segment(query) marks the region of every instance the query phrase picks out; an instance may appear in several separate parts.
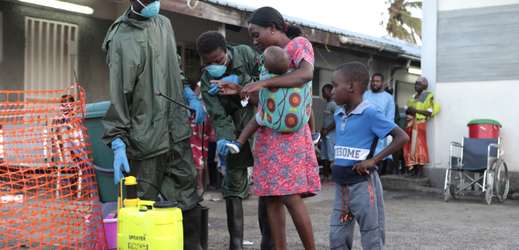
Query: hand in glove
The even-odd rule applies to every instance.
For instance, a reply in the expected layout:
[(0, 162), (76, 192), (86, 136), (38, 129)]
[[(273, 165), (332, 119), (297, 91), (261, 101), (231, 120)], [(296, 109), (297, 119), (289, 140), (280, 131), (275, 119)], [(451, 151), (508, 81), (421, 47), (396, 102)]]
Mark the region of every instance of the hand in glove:
[(189, 103), (190, 108), (195, 110), (196, 111), (195, 118), (195, 124), (201, 124), (205, 120), (206, 114), (206, 113), (199, 101), (197, 97), (192, 90), (188, 87), (185, 87), (183, 91), (184, 97), (186, 102)]
[(125, 149), (126, 147), (125, 143), (119, 138), (115, 138), (111, 143), (113, 152), (114, 152), (114, 161), (113, 165), (114, 169), (114, 179), (116, 186), (124, 176), (121, 171), (121, 165), (123, 166), (125, 171), (128, 173), (130, 172), (130, 169)]
[(211, 95), (218, 95), (219, 93), (219, 87), (218, 89), (219, 83), (217, 82), (220, 82), (229, 81), (239, 85), (238, 80), (238, 76), (236, 75), (230, 75), (228, 76), (223, 78), (219, 80), (211, 80), (211, 89), (207, 92)]
[(239, 84), (239, 80), (238, 82), (239, 79), (237, 75), (230, 75), (228, 76), (223, 78), (218, 81), (230, 81), (236, 83), (234, 84)]
[(227, 146), (228, 142), (229, 144), (230, 142), (231, 141), (224, 139), (217, 141), (217, 149), (219, 154), (223, 155), (227, 155), (231, 152), (229, 152), (229, 148)]
[(219, 93), (218, 85), (220, 85), (216, 83), (212, 83), (211, 85), (211, 89), (207, 92), (211, 95), (218, 95)]

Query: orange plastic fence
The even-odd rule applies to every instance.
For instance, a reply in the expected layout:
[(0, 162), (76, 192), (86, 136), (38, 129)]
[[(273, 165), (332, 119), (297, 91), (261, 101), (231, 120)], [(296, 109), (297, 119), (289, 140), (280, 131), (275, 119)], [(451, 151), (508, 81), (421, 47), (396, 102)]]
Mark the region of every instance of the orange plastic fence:
[(90, 147), (84, 123), (84, 90), (76, 84), (64, 90), (52, 91), (0, 91), (0, 235), (0, 249), (106, 249), (104, 230), (100, 204)]

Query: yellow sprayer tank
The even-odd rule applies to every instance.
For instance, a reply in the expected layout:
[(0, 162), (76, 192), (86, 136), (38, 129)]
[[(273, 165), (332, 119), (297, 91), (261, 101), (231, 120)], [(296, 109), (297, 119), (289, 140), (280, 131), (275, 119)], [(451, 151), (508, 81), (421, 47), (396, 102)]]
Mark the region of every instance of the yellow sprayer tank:
[(138, 201), (137, 206), (127, 206), (119, 211), (118, 224), (117, 245), (119, 250), (172, 250), (183, 249), (183, 238), (182, 215), (181, 211), (177, 206), (177, 202), (167, 201), (160, 202), (146, 201)]
[(119, 207), (117, 227), (117, 250), (183, 250), (183, 237), (182, 214), (181, 210), (177, 206), (178, 202), (170, 201), (164, 201), (156, 202), (137, 199), (137, 179), (132, 176), (121, 179), (120, 193), (122, 195), (123, 182), (126, 187), (127, 193), (127, 197), (124, 201), (124, 209), (121, 195), (118, 201)]

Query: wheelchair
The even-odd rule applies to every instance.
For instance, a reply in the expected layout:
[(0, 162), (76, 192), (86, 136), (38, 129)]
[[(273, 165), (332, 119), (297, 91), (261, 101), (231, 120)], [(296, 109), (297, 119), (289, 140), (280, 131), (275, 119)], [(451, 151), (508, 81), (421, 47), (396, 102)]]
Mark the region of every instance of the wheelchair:
[[(489, 206), (494, 196), (499, 202), (503, 202), (507, 197), (509, 190), (509, 178), (507, 165), (504, 160), (499, 157), (502, 150), (500, 145), (501, 137), (493, 139), (486, 139), (466, 138), (464, 137), (461, 144), (457, 142), (451, 142), (449, 160), (449, 167), (446, 171), (444, 189), (444, 199), (447, 203), (449, 196), (456, 200), (463, 196), (465, 191), (470, 188), (475, 189), (478, 187), (485, 193), (485, 201)], [(459, 149), (459, 157), (453, 155), (453, 148)]]

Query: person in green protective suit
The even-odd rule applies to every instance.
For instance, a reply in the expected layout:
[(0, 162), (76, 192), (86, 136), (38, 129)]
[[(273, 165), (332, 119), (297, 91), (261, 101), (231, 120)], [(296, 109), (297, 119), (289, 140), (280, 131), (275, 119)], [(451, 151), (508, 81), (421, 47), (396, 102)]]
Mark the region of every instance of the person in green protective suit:
[[(193, 156), (188, 138), (193, 135), (189, 122), (189, 117), (185, 108), (160, 96), (154, 94), (158, 91), (181, 103), (188, 103), (191, 109), (196, 110), (195, 123), (202, 123), (206, 115), (197, 98), (182, 75), (179, 64), (174, 33), (169, 19), (159, 14), (160, 0), (131, 0), (131, 7), (113, 23), (106, 35), (103, 47), (110, 70), (110, 87), (111, 103), (103, 119), (105, 131), (102, 141), (114, 150), (114, 176), (116, 185), (123, 176), (121, 166), (131, 175), (150, 182), (157, 186), (169, 201), (176, 201), (183, 214), (184, 249), (201, 249), (200, 243), (201, 207), (198, 203), (203, 199), (197, 183), (197, 173), (195, 169)], [(158, 190), (143, 182), (139, 182), (137, 189), (139, 198), (146, 200), (158, 200)]]
[[(258, 54), (249, 47), (244, 45), (232, 46), (228, 45), (223, 35), (215, 31), (209, 31), (201, 35), (197, 41), (198, 51), (206, 68), (201, 78), (201, 84), (202, 96), (208, 113), (211, 118), (217, 142), (218, 153), (225, 156), (226, 170), (222, 185), (222, 193), (226, 203), (227, 220), (230, 237), (230, 250), (243, 249), (243, 216), (242, 199), (248, 197), (248, 188), (247, 167), (254, 165), (253, 156), (253, 138), (249, 138), (239, 154), (230, 154), (226, 144), (231, 141), (236, 140), (246, 125), (255, 115), (257, 108), (251, 104), (242, 105), (240, 97), (236, 95), (219, 95), (218, 82), (230, 81), (242, 86), (259, 80), (259, 66), (257, 62)], [(265, 206), (259, 206), (258, 213), (262, 235), (261, 249), (273, 249)]]

